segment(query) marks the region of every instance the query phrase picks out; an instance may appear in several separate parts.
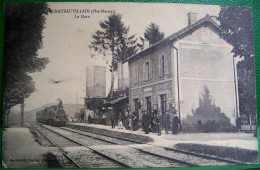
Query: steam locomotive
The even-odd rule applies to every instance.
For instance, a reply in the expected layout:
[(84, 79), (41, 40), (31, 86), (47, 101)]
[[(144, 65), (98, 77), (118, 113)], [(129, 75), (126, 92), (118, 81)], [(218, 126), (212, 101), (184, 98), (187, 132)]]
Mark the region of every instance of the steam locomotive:
[(47, 107), (43, 110), (36, 112), (36, 120), (39, 122), (53, 126), (59, 126), (57, 127), (65, 126), (67, 118), (64, 110), (62, 105), (62, 101), (60, 101), (58, 105), (54, 105), (54, 106)]

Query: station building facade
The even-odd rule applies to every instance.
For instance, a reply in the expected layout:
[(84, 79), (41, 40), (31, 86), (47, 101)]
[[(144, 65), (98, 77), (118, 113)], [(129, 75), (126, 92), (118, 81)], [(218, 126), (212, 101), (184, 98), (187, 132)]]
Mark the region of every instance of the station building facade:
[(138, 112), (140, 118), (143, 111), (147, 111), (148, 114), (152, 113), (153, 107), (157, 107), (163, 116), (168, 110), (171, 114), (175, 109), (180, 120), (191, 114), (193, 110), (199, 107), (199, 101), (205, 87), (209, 90), (212, 100), (230, 120), (230, 122), (235, 126), (236, 119), (239, 115), (237, 84), (236, 66), (233, 55), (231, 52), (233, 47), (221, 36), (221, 31), (218, 24), (214, 20), (216, 19), (208, 15), (197, 21), (195, 13), (188, 13), (188, 26), (181, 30), (146, 48), (126, 60), (129, 64), (130, 83), (129, 90), (129, 97), (130, 113)]

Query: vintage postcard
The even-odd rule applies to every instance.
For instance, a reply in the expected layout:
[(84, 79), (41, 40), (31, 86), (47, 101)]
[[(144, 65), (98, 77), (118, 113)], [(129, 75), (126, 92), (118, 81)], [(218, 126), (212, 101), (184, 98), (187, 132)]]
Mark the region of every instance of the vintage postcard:
[(92, 2), (57, 2), (55, 3), (5, 3), (4, 60), (2, 136), (2, 167), (9, 168), (135, 168), (209, 166), (247, 164), (258, 164), (258, 150), (256, 98), (252, 8), (248, 7), (162, 3), (148, 3)]

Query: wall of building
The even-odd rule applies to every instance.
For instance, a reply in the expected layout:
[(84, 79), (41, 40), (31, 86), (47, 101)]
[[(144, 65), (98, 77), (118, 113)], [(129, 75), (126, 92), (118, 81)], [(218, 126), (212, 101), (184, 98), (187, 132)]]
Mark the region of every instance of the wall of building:
[[(130, 74), (130, 96), (129, 100), (130, 108), (130, 113), (134, 113), (134, 99), (138, 99), (142, 107), (139, 110), (139, 117), (141, 117), (142, 111), (146, 110), (146, 106), (145, 97), (151, 96), (152, 107), (154, 104), (158, 104), (158, 109), (161, 109), (160, 100), (160, 94), (167, 94), (167, 110), (172, 109), (168, 106), (174, 101), (174, 92), (172, 89), (173, 84), (172, 82), (173, 78), (172, 69), (173, 64), (170, 64), (173, 62), (172, 55), (172, 46), (166, 46), (157, 49), (139, 58), (129, 62)], [(164, 76), (160, 75), (159, 67), (160, 63), (159, 60), (161, 55), (167, 55), (167, 72)], [(151, 65), (151, 78), (145, 81), (143, 77), (144, 75), (144, 63), (149, 61)], [(137, 83), (134, 79), (134, 74), (135, 74), (134, 70), (136, 66), (138, 69), (138, 79)]]
[(206, 27), (202, 27), (183, 39), (174, 44), (178, 48), (179, 54), (180, 100), (180, 107), (181, 117), (184, 118), (188, 115), (192, 115), (192, 111), (199, 107), (199, 100), (206, 86), (209, 90), (213, 104), (220, 108), (223, 113), (230, 119), (232, 124), (235, 124), (235, 118), (237, 110), (236, 99), (236, 91), (234, 71), (235, 69), (233, 63), (233, 54), (231, 53), (232, 47), (215, 33), (210, 29)]
[[(222, 113), (229, 118), (232, 124), (235, 125), (236, 117), (239, 111), (238, 108), (237, 95), (235, 70), (232, 51), (232, 46), (225, 41), (216, 33), (208, 27), (202, 27), (193, 32), (193, 33), (174, 43), (173, 44), (178, 50), (169, 45), (155, 49), (146, 54), (142, 54), (142, 56), (134, 59), (129, 63), (130, 73), (130, 97), (129, 101), (131, 114), (134, 110), (134, 99), (138, 98), (141, 104), (141, 108), (139, 114), (141, 117), (141, 111), (145, 110), (145, 97), (152, 96), (152, 104), (158, 104), (160, 110), (160, 94), (167, 94), (167, 109), (173, 109), (169, 107), (173, 102), (178, 110), (178, 103), (180, 106), (180, 113), (181, 119), (185, 119), (187, 115), (192, 115), (192, 111), (199, 107), (199, 102), (200, 98), (204, 92), (205, 88), (209, 89), (212, 105), (219, 107)], [(159, 69), (159, 58), (162, 54), (166, 54), (171, 57), (168, 58), (168, 74), (165, 76), (160, 76)], [(147, 80), (143, 79), (144, 70), (143, 72), (144, 63), (150, 60), (152, 71), (152, 77)], [(135, 80), (134, 71), (136, 66), (138, 69), (138, 81)], [(179, 79), (177, 81), (177, 74), (179, 75)], [(210, 121), (215, 116), (211, 116)], [(177, 55), (178, 57), (178, 66), (177, 63)], [(178, 100), (178, 92), (180, 97)]]

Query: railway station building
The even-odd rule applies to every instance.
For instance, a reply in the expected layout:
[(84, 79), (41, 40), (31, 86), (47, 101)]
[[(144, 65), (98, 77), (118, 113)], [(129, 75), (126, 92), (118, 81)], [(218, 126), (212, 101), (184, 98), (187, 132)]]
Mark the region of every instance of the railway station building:
[[(236, 68), (236, 63), (231, 52), (233, 48), (221, 35), (221, 30), (214, 17), (207, 15), (198, 21), (195, 13), (188, 13), (188, 26), (156, 43), (144, 49), (135, 55), (125, 60), (129, 65), (130, 82), (129, 91), (129, 97), (130, 113), (137, 112), (140, 118), (144, 110), (151, 114), (155, 106), (164, 116), (167, 110), (172, 114), (175, 109), (181, 121), (189, 115), (200, 105), (201, 96), (207, 87), (212, 101), (230, 121), (234, 126), (239, 115), (239, 109)], [(205, 119), (194, 122), (190, 122), (190, 124), (198, 124), (213, 119), (217, 121), (218, 117), (213, 117), (205, 112)]]

